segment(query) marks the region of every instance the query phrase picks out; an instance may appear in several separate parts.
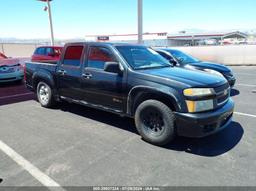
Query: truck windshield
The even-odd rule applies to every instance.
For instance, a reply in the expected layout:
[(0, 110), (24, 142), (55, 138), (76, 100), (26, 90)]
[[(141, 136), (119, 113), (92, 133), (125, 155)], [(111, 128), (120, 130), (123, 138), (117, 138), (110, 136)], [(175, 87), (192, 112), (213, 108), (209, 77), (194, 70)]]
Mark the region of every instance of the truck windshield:
[(116, 47), (118, 50), (128, 63), (134, 70), (147, 69), (158, 68), (169, 67), (173, 66), (171, 64), (156, 52), (153, 50), (149, 48), (141, 46), (118, 46)]

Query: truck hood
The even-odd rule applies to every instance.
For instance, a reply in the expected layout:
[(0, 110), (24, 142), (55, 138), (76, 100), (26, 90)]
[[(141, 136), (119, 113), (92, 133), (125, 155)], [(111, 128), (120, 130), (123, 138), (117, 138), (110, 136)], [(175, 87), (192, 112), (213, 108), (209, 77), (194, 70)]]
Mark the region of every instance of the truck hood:
[(220, 76), (209, 74), (205, 72), (201, 71), (196, 71), (180, 68), (175, 67), (169, 68), (154, 69), (142, 70), (140, 71), (141, 73), (152, 76), (151, 80), (154, 80), (154, 76), (156, 76), (163, 79), (162, 81), (160, 78), (160, 83), (167, 79), (167, 80), (171, 80), (180, 83), (182, 83), (188, 86), (195, 87), (214, 87), (218, 86), (227, 82), (225, 78)]
[(211, 69), (217, 71), (221, 73), (225, 73), (230, 72), (232, 71), (226, 66), (221, 64), (209, 62), (198, 62), (196, 63), (191, 63), (187, 64), (189, 65), (197, 67), (204, 69)]

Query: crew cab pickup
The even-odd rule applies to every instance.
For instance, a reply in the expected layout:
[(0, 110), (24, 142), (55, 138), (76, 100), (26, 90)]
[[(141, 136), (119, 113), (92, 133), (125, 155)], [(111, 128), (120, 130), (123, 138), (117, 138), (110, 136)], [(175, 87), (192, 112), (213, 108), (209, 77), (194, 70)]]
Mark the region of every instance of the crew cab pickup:
[(92, 42), (85, 42), (83, 43), (72, 43), (66, 44), (62, 53), (61, 58), (57, 65), (30, 62), (26, 63), (26, 70), (25, 74), (26, 86), (37, 94), (38, 100), (43, 107), (52, 107), (55, 102), (66, 101), (91, 107), (115, 113), (124, 116), (134, 118), (137, 130), (144, 140), (156, 145), (165, 145), (174, 139), (175, 135), (191, 137), (204, 137), (220, 131), (227, 127), (231, 123), (234, 107), (234, 103), (230, 97), (230, 87), (227, 81), (224, 77), (211, 74), (201, 71), (195, 71), (174, 67), (165, 59), (152, 49), (141, 45), (119, 44)]

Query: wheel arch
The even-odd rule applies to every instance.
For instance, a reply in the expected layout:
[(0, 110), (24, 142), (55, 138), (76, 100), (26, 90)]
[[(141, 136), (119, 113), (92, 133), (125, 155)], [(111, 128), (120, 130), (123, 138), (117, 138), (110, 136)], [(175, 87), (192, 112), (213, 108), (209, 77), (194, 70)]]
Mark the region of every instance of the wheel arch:
[(143, 102), (147, 100), (153, 99), (161, 102), (167, 105), (171, 110), (175, 111), (179, 111), (181, 108), (176, 97), (170, 92), (168, 95), (165, 90), (149, 87), (140, 86), (133, 88), (130, 92), (128, 96), (127, 105), (127, 111), (128, 115), (134, 116), (136, 110), (139, 105)]
[(40, 71), (34, 73), (32, 77), (33, 81), (33, 87), (35, 91), (36, 91), (38, 83), (40, 82), (44, 82), (47, 83), (53, 90), (56, 87), (55, 84), (53, 77), (50, 73), (51, 72), (45, 71), (40, 70)]

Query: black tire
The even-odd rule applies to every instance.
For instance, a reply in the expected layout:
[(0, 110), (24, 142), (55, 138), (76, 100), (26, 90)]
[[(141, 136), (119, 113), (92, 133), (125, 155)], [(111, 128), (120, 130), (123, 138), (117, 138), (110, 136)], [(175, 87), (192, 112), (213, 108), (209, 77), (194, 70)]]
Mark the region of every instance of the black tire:
[(175, 137), (175, 126), (174, 121), (175, 121), (173, 112), (172, 111), (168, 106), (163, 103), (156, 100), (147, 100), (139, 105), (136, 111), (135, 116), (135, 121), (136, 127), (138, 131), (144, 140), (155, 145), (157, 145), (162, 146), (167, 144), (172, 141)]
[(42, 107), (49, 108), (53, 107), (55, 104), (55, 102), (52, 89), (47, 83), (43, 82), (39, 82), (37, 86), (37, 98)]

